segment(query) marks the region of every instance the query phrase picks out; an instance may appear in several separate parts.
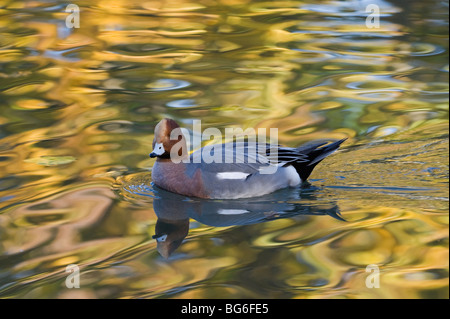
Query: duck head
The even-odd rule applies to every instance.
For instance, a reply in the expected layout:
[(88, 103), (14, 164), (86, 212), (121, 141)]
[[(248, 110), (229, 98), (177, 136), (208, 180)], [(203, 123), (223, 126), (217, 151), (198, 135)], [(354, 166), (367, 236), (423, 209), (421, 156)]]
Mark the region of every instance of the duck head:
[(155, 128), (155, 132), (152, 146), (154, 150), (148, 155), (152, 158), (156, 157), (159, 159), (175, 159), (174, 157), (181, 159), (188, 155), (187, 152), (187, 147), (185, 138), (181, 131), (180, 127), (175, 121), (171, 119), (165, 118), (158, 123)]

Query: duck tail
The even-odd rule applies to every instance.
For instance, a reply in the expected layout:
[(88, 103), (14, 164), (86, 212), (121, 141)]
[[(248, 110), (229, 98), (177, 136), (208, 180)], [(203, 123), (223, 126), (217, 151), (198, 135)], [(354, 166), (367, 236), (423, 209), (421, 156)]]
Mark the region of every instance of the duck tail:
[(339, 147), (347, 138), (345, 138), (340, 140), (330, 143), (329, 144), (330, 140), (318, 140), (310, 142), (299, 147), (295, 150), (300, 153), (304, 155), (304, 160), (292, 163), (300, 177), (303, 182), (307, 180), (313, 170), (318, 163), (338, 149)]

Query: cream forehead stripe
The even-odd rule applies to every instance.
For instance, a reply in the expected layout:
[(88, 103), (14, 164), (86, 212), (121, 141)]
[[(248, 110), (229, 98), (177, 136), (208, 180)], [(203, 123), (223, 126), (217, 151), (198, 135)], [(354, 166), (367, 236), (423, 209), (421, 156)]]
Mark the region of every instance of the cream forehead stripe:
[(162, 155), (165, 151), (165, 150), (162, 143), (156, 143), (154, 148), (153, 153), (155, 153), (157, 155)]

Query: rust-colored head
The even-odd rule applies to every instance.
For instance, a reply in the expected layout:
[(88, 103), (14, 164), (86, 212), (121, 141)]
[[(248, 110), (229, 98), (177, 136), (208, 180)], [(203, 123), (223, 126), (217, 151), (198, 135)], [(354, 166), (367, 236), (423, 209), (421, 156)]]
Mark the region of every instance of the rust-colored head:
[[(150, 155), (150, 157), (157, 157), (160, 159), (169, 159), (173, 158), (173, 155), (177, 156), (182, 157), (187, 155), (187, 150), (186, 141), (184, 137), (178, 124), (172, 119), (165, 118), (156, 125), (153, 143), (153, 151)], [(175, 147), (175, 152), (172, 152), (172, 158), (171, 153), (173, 147)]]

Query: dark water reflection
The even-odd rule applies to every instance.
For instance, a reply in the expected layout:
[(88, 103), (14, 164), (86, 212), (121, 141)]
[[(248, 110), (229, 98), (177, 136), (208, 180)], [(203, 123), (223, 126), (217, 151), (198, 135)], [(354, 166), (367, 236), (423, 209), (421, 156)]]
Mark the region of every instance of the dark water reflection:
[[(1, 1), (0, 18), (0, 298), (55, 298), (78, 297), (107, 298), (448, 298), (448, 0), (413, 1), (269, 1), (245, 0), (195, 1), (75, 1), (81, 8), (81, 28), (69, 30), (65, 25), (67, 1)], [(193, 121), (201, 118), (203, 127), (279, 128), (279, 142), (290, 147), (319, 138), (349, 138), (340, 151), (324, 161), (311, 176), (311, 189), (276, 192), (269, 199), (241, 202), (203, 202), (192, 199), (168, 200), (150, 185), (153, 160), (148, 158), (155, 124), (163, 117), (171, 117), (191, 130)], [(79, 264), (82, 274), (80, 290), (65, 288), (66, 264)], [(365, 267), (370, 264), (380, 265), (382, 286), (377, 290), (365, 287)], [(379, 4), (381, 12), (380, 28), (365, 27), (367, 3)], [(175, 230), (164, 243), (151, 237), (168, 231)], [(173, 234), (176, 245), (184, 237), (178, 248), (165, 247)]]
[(300, 199), (299, 190), (282, 190), (272, 194), (257, 198), (234, 200), (213, 200), (191, 199), (159, 189), (154, 193), (153, 208), (158, 218), (156, 224), (154, 237), (157, 241), (157, 248), (161, 255), (167, 258), (181, 243), (188, 233), (191, 218), (205, 225), (217, 227), (226, 227), (236, 225), (247, 225), (269, 221), (281, 218), (287, 218), (302, 215), (327, 215), (343, 221), (339, 214), (339, 210), (336, 204), (322, 205), (305, 204), (315, 199), (313, 193), (303, 192), (302, 197), (304, 204)]

